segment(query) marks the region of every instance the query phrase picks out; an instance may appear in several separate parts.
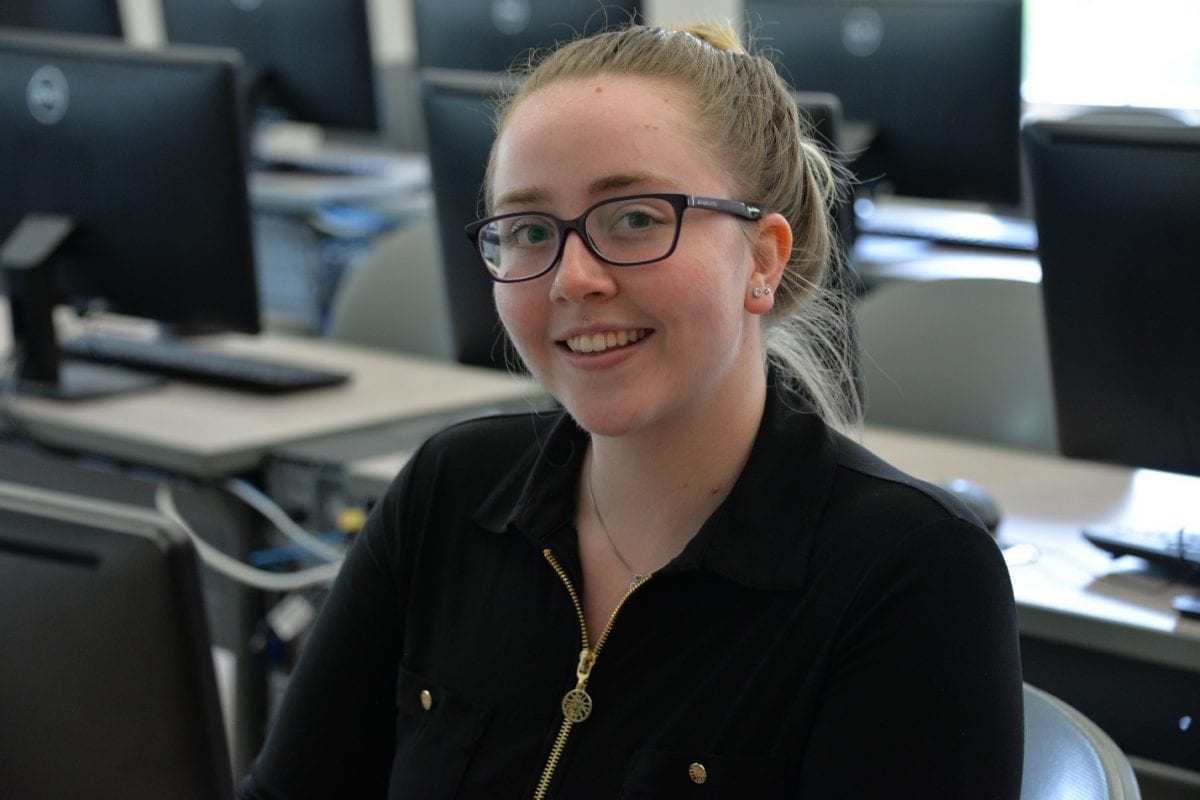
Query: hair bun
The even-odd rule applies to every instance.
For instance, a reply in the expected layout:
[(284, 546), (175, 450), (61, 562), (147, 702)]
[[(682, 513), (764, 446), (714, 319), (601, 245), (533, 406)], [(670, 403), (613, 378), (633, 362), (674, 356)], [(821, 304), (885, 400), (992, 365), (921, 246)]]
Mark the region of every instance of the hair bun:
[(723, 51), (742, 54), (746, 52), (737, 34), (729, 24), (703, 23), (697, 23), (690, 25), (670, 28), (670, 30), (687, 34), (715, 48)]

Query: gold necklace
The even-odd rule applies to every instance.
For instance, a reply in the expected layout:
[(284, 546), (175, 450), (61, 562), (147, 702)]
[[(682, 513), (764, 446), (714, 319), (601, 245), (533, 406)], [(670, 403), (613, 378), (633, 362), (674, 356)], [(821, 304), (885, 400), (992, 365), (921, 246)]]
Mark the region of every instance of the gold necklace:
[(590, 464), (586, 474), (586, 482), (594, 514), (608, 544), (613, 554), (632, 576), (631, 585), (637, 584), (649, 577), (649, 573), (638, 573), (619, 552), (600, 513), (592, 486)]

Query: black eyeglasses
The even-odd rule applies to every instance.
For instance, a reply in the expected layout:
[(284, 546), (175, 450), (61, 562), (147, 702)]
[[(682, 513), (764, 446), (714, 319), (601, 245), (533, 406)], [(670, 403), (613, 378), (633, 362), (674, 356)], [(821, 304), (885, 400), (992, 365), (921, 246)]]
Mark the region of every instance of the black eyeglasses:
[(694, 208), (734, 215), (749, 220), (759, 220), (763, 214), (759, 208), (743, 202), (673, 193), (656, 193), (620, 197), (597, 202), (573, 220), (563, 220), (543, 212), (518, 212), (489, 217), (466, 225), (466, 234), (474, 244), (492, 280), (499, 282), (518, 282), (534, 279), (551, 271), (561, 259), (568, 231), (576, 232), (590, 252), (601, 261), (614, 266), (637, 266), (663, 260), (672, 254), (678, 242), (684, 210)]

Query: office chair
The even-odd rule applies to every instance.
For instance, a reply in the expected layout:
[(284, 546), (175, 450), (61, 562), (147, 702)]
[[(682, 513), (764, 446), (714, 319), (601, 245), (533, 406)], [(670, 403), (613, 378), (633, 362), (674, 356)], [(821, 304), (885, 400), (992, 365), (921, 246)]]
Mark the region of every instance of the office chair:
[(1057, 452), (1057, 437), (1040, 285), (1023, 281), (985, 278), (952, 278), (926, 281), (894, 281), (877, 286), (860, 298), (856, 309), (867, 422), (986, 441), (1042, 452)]
[(432, 218), (422, 218), (407, 223), (397, 230), (380, 236), (367, 256), (345, 280), (334, 300), (331, 312), (329, 334), (333, 339), (376, 348), (402, 351), (450, 360), (454, 357), (436, 224)]
[(1020, 800), (1139, 800), (1141, 794), (1130, 762), (1122, 751), (1102, 729), (1078, 711), (1058, 698), (1030, 685), (1024, 684), (1025, 742), (1023, 780)]

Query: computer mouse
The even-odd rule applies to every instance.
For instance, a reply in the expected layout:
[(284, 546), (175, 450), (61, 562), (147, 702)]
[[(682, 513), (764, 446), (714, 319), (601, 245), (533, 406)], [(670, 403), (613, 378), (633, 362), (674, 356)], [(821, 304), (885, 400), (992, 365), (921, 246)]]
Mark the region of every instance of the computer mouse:
[(998, 528), (1002, 517), (1000, 509), (993, 497), (987, 491), (977, 484), (962, 477), (943, 482), (941, 486), (975, 513), (987, 529), (994, 537), (998, 535)]

